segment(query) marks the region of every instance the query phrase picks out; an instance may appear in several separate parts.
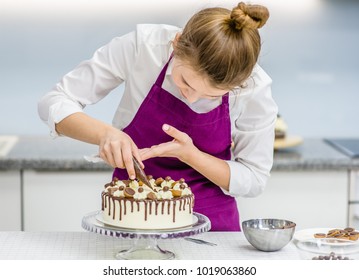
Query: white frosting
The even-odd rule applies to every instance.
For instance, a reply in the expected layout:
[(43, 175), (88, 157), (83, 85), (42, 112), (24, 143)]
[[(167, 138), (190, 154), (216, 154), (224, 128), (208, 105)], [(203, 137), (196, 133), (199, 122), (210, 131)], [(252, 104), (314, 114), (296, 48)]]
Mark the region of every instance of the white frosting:
[(156, 186), (155, 182), (155, 178), (154, 180), (153, 178), (149, 180), (149, 184), (150, 183), (152, 188), (154, 188)]
[(147, 192), (152, 192), (152, 189), (146, 185), (142, 185), (142, 188)]
[(111, 186), (107, 186), (105, 189), (105, 193), (109, 192), (110, 189), (115, 188), (114, 186), (110, 185)]
[(138, 192), (138, 190), (136, 190), (136, 192), (133, 197), (133, 198), (138, 200), (142, 199), (146, 199), (147, 195), (147, 192), (146, 191)]
[(187, 183), (183, 182), (184, 183), (177, 182), (176, 183), (173, 187), (174, 190), (182, 190), (180, 186), (182, 185), (186, 188), (188, 188), (188, 187)]
[(116, 190), (113, 194), (113, 196), (118, 197), (124, 197), (124, 193), (123, 190)]
[(182, 191), (181, 196), (189, 195), (192, 194), (191, 190), (187, 187), (188, 188), (184, 188)]
[(185, 187), (185, 188), (189, 188), (188, 187), (187, 183), (183, 182), (182, 185), (186, 186)]
[(157, 194), (157, 197), (160, 199), (169, 199), (173, 198), (172, 192), (171, 191), (167, 191), (165, 192), (161, 190), (161, 192), (160, 190)]
[(117, 180), (119, 181), (116, 181), (115, 185), (119, 187), (121, 186), (126, 187), (125, 183), (123, 181)]
[[(134, 212), (131, 211), (131, 203), (122, 201), (120, 201), (116, 198), (112, 199), (108, 197), (104, 197), (105, 201), (102, 216), (106, 224), (114, 225), (115, 226), (134, 229), (170, 229), (187, 226), (193, 224), (193, 214), (192, 203), (186, 204), (183, 210), (184, 204), (176, 203), (172, 200), (163, 200), (159, 202), (141, 200), (136, 203), (133, 203), (134, 207)], [(163, 202), (165, 211), (161, 212)], [(189, 202), (194, 200), (185, 200)], [(126, 214), (124, 213), (126, 208)]]
[(162, 191), (162, 187), (156, 186), (154, 186), (153, 189), (157, 191), (157, 192)]
[(172, 189), (175, 190), (181, 190), (180, 187), (180, 183), (177, 182), (173, 187)]
[(165, 186), (169, 186), (167, 187), (172, 188), (172, 183), (175, 182), (175, 181), (171, 179), (172, 180), (165, 180), (161, 183), (161, 187), (164, 188)]
[(130, 187), (134, 189), (137, 189), (139, 186), (139, 184), (137, 180), (131, 180), (129, 184), (129, 188)]

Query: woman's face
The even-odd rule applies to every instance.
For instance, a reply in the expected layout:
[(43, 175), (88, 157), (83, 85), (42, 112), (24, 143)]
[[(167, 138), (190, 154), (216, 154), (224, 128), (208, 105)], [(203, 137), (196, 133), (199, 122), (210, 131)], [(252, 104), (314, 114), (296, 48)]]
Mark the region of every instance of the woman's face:
[(221, 97), (229, 91), (216, 88), (210, 85), (207, 79), (196, 72), (193, 69), (189, 64), (185, 63), (177, 58), (174, 58), (173, 62), (172, 73), (172, 78), (175, 84), (178, 88), (181, 94), (189, 103), (193, 103), (202, 98), (211, 99), (215, 99)]

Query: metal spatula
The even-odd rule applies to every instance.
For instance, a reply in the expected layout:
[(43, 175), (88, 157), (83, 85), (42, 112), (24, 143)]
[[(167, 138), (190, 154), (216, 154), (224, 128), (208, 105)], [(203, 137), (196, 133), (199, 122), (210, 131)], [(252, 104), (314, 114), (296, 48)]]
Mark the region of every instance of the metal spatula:
[(144, 171), (141, 167), (140, 164), (135, 157), (133, 157), (133, 161), (136, 175), (136, 178), (141, 181), (150, 188), (152, 189), (152, 187), (149, 181), (148, 180), (146, 175)]

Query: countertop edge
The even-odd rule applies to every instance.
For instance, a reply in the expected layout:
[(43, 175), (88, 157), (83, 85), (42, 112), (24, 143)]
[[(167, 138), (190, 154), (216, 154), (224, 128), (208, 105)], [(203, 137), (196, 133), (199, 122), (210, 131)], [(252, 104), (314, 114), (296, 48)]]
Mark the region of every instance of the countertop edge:
[[(38, 136), (21, 136), (7, 156), (0, 156), (0, 171), (32, 170), (45, 171), (113, 171), (112, 167), (103, 162), (97, 163), (92, 163), (88, 162), (84, 159), (84, 155), (91, 155), (99, 151), (97, 146), (64, 137), (55, 140), (48, 137)], [(296, 147), (282, 150), (274, 152), (274, 159), (271, 172), (282, 171), (334, 171), (359, 170), (359, 158), (351, 158), (338, 151), (330, 145), (324, 142), (323, 139), (305, 139), (303, 143)]]
[[(8, 158), (6, 159), (0, 159), (0, 171), (21, 170), (55, 171), (113, 171), (112, 167), (104, 163), (90, 163), (80, 159), (14, 159)], [(355, 169), (359, 169), (359, 160), (355, 159), (351, 159), (346, 159), (330, 161), (325, 159), (301, 160), (274, 160), (273, 166), (271, 171), (341, 171)]]
[(51, 171), (112, 171), (113, 169), (112, 167), (106, 164), (102, 163), (97, 163), (95, 164), (82, 161), (84, 160), (72, 159), (0, 159), (0, 171), (23, 170)]

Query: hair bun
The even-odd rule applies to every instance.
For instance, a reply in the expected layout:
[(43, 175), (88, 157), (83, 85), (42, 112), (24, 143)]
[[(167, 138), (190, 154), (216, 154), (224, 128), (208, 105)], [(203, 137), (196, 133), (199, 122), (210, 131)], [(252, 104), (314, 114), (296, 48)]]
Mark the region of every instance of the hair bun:
[(261, 28), (265, 24), (269, 17), (269, 12), (267, 8), (261, 5), (257, 5), (245, 4), (244, 2), (240, 2), (234, 9), (233, 7), (230, 17), (234, 25), (235, 29), (240, 30), (244, 28), (249, 28), (254, 29)]

